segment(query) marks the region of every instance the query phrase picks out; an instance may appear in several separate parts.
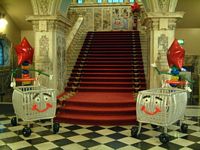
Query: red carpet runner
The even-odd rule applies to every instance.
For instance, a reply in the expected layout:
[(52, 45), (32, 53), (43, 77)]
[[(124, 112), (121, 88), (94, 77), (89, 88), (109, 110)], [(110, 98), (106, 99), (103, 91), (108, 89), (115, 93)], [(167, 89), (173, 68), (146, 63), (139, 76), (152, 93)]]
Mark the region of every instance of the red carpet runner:
[[(139, 31), (116, 31), (112, 32), (89, 32), (86, 38), (66, 88), (65, 89), (66, 92), (59, 97), (62, 102), (58, 110), (55, 120), (61, 122), (76, 124), (105, 125), (127, 125), (134, 124), (136, 120), (136, 113), (135, 102), (133, 98), (133, 93), (146, 88), (145, 78), (144, 74), (140, 41), (139, 35)], [(77, 92), (73, 96), (73, 92)]]

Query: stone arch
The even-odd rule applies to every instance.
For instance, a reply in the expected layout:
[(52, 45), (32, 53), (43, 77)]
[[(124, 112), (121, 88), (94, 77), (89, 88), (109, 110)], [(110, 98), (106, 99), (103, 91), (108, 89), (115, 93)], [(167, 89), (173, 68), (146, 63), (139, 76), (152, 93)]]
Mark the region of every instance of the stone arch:
[(71, 2), (72, 1), (64, 0), (31, 0), (31, 2), (33, 9), (33, 14), (36, 15), (52, 15), (61, 14), (65, 16), (67, 13), (69, 6)]

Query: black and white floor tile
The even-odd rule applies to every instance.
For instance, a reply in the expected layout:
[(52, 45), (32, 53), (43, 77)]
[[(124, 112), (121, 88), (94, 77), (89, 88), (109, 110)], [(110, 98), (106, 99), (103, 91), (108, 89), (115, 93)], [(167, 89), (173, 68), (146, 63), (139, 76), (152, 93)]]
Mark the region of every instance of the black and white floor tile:
[(189, 126), (187, 133), (180, 133), (179, 128), (176, 124), (169, 126), (168, 130), (168, 134), (170, 137), (170, 141), (166, 144), (162, 144), (159, 140), (158, 136), (160, 135), (161, 131), (160, 129), (153, 129), (150, 124), (145, 124), (142, 126), (142, 130), (138, 138), (131, 137), (131, 130), (132, 126), (96, 126), (80, 125), (76, 125), (61, 123), (59, 132), (57, 134), (53, 134), (50, 121), (42, 122), (38, 121), (33, 123), (31, 126), (32, 133), (30, 137), (24, 137), (22, 134), (22, 130), (25, 124), (25, 123), (21, 121), (18, 126), (12, 126), (10, 122), (12, 116), (2, 115), (0, 117), (0, 150), (40, 150), (45, 150), (49, 149), (54, 150), (134, 150), (179, 150), (200, 150), (200, 128), (198, 120), (194, 118), (192, 120), (191, 118), (185, 121)]

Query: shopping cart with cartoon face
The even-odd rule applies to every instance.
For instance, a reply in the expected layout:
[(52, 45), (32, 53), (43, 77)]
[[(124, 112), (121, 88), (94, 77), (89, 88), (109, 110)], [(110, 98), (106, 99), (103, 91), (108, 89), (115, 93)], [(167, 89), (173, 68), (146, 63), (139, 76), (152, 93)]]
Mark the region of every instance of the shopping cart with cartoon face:
[[(26, 137), (30, 136), (32, 131), (31, 132), (30, 124), (32, 121), (48, 119), (51, 119), (52, 127), (53, 132), (56, 133), (59, 131), (59, 123), (54, 123), (53, 120), (54, 116), (55, 118), (57, 104), (56, 99), (56, 91), (53, 89), (47, 88), (39, 85), (27, 86), (14, 86), (16, 85), (16, 81), (20, 82), (25, 80), (21, 79), (18, 79), (12, 78), (12, 82), (14, 90), (13, 92), (12, 99), (14, 109), (16, 116), (11, 119), (11, 125), (16, 126), (19, 118), (26, 122), (27, 122), (27, 127), (23, 127), (22, 134)], [(36, 80), (35, 78), (31, 78), (27, 80)]]
[(182, 122), (186, 108), (187, 102), (187, 91), (182, 89), (174, 88), (156, 88), (158, 89), (154, 89), (139, 91), (137, 98), (136, 109), (137, 116), (137, 120), (139, 123), (139, 128), (134, 126), (131, 130), (131, 134), (133, 137), (137, 137), (141, 131), (142, 123), (148, 123), (152, 124), (152, 128), (153, 127), (161, 126), (164, 127), (164, 131), (159, 137), (159, 138), (162, 143), (166, 143), (169, 141), (169, 137), (167, 134), (167, 127), (172, 124), (178, 121), (180, 121), (180, 127), (182, 132), (187, 132), (187, 125), (182, 123)]

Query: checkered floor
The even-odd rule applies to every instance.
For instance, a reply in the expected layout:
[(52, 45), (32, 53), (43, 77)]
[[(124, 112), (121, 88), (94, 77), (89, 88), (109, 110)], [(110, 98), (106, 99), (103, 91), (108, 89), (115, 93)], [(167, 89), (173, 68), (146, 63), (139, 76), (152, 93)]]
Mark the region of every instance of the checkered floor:
[(188, 133), (187, 134), (179, 132), (179, 127), (175, 125), (169, 125), (168, 135), (170, 136), (170, 140), (167, 144), (163, 144), (159, 141), (158, 136), (161, 132), (161, 128), (153, 129), (150, 124), (145, 124), (142, 126), (142, 130), (139, 137), (135, 138), (131, 137), (131, 133), (130, 130), (133, 126), (94, 126), (76, 125), (60, 123), (61, 127), (59, 133), (55, 134), (52, 133), (50, 121), (42, 122), (36, 121), (38, 122), (33, 123), (31, 128), (32, 132), (31, 136), (27, 138), (22, 135), (22, 130), (25, 124), (24, 122), (19, 122), (19, 126), (12, 126), (10, 123), (11, 116), (0, 115), (0, 150), (20, 149), (21, 150), (33, 150), (38, 149), (45, 150), (49, 149), (56, 150), (62, 149), (67, 150), (111, 150), (115, 149), (120, 150), (131, 150), (135, 149), (145, 150), (149, 149), (154, 150), (176, 150), (180, 149), (185, 150), (200, 150), (200, 129), (199, 122), (195, 118), (184, 121), (189, 125)]

